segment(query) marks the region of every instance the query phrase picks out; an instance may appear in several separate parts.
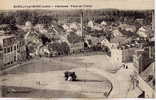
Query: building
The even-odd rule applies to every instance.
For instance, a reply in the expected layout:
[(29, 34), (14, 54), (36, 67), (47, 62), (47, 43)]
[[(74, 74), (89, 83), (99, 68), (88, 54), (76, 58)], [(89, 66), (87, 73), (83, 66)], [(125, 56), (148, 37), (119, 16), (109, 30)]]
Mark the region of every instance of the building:
[(0, 37), (0, 43), (2, 47), (3, 59), (2, 57), (3, 60), (2, 65), (3, 63), (2, 69), (6, 69), (4, 68), (6, 67), (13, 64), (15, 60), (16, 61), (17, 60), (15, 51), (14, 50), (14, 46), (17, 44), (15, 42), (16, 40), (14, 36), (7, 35), (3, 35), (1, 36)]
[(149, 48), (148, 46), (149, 50), (149, 55), (151, 59), (155, 59), (155, 38), (153, 36), (151, 39), (150, 37), (149, 44)]
[(113, 59), (111, 59), (115, 64), (119, 64), (122, 63), (122, 59), (123, 55), (122, 54), (122, 50), (116, 49), (112, 48), (114, 49), (111, 49), (111, 58)]
[(27, 60), (26, 59), (26, 55), (27, 57), (26, 51), (25, 40), (23, 39), (17, 39), (16, 37), (17, 41), (17, 48), (16, 52), (17, 56), (17, 61), (20, 62)]
[(138, 70), (139, 74), (140, 73), (147, 69), (149, 65), (153, 63), (155, 60), (155, 40), (153, 36), (151, 39), (150, 37), (148, 44), (147, 45), (144, 49), (136, 50), (135, 55), (133, 57), (133, 61), (135, 66)]
[(123, 54), (122, 58), (122, 62), (126, 63), (129, 62), (133, 62), (133, 55), (134, 55), (136, 50), (138, 49), (136, 48), (129, 48), (127, 49), (123, 49), (122, 52), (122, 56)]
[(5, 69), (14, 65), (18, 63), (19, 63), (19, 60), (20, 62), (22, 58), (24, 60), (26, 57), (26, 51), (24, 43), (25, 42), (21, 40), (16, 37), (17, 36), (11, 35), (1, 35), (0, 38), (0, 44), (2, 47), (1, 51), (0, 51), (2, 55), (0, 56), (2, 61), (1, 65), (2, 64), (1, 70)]
[(152, 86), (150, 87), (154, 89), (155, 87), (155, 62), (152, 63), (147, 67), (148, 68), (144, 70), (146, 71), (141, 72), (140, 76), (141, 76), (144, 81), (145, 81), (150, 85), (148, 86)]
[(139, 73), (143, 72), (154, 60), (155, 59), (150, 58), (149, 48), (145, 49), (136, 50), (134, 55), (133, 56), (133, 63), (136, 68), (137, 68)]
[(0, 47), (0, 71), (1, 69), (1, 68), (3, 64), (3, 50), (1, 44)]

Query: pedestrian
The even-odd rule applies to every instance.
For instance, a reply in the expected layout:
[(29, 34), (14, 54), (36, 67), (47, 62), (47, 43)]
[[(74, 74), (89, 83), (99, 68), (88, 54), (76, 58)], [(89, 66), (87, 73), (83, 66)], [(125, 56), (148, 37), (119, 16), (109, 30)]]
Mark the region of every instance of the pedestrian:
[(77, 76), (76, 76), (75, 72), (72, 72), (72, 81), (76, 81)]
[(126, 64), (125, 68), (128, 69), (128, 66)]
[(139, 87), (139, 80), (136, 79), (136, 87)]
[(126, 65), (124, 63), (123, 65), (122, 63), (121, 68), (124, 69)]
[(66, 81), (76, 81), (77, 77), (75, 73), (76, 72), (70, 72), (66, 71), (65, 73), (64, 71), (64, 76)]
[(132, 84), (132, 89), (135, 89), (135, 80), (133, 75), (130, 75), (131, 80)]
[(71, 75), (67, 77), (69, 78), (67, 80), (69, 81), (73, 81), (73, 79)]
[(65, 72), (64, 73), (65, 81), (68, 80), (69, 74), (69, 72), (67, 71)]

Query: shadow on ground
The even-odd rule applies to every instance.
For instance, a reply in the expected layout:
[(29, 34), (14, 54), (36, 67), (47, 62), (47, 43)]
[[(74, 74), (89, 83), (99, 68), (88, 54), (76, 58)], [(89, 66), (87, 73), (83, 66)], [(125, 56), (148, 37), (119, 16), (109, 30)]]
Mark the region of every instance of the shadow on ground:
[(87, 97), (79, 92), (68, 91), (54, 90), (41, 89), (37, 89), (25, 87), (8, 86), (2, 86), (2, 97), (6, 97), (9, 98), (7, 97), (11, 98), (9, 97), (20, 98), (18, 97), (23, 98), (84, 98)]
[(78, 82), (104, 82), (106, 80), (89, 80), (83, 79), (79, 79), (75, 81)]
[(56, 71), (67, 70), (71, 70), (75, 68), (79, 68), (83, 67), (83, 68), (87, 65), (80, 63), (82, 62), (78, 62), (76, 63), (72, 61), (71, 62), (66, 60), (66, 58), (63, 59), (62, 57), (62, 60), (57, 59), (55, 60), (48, 60), (50, 61), (46, 60), (40, 59), (36, 61), (32, 61), (34, 62), (28, 64), (22, 65), (19, 67), (12, 69), (14, 70), (9, 71), (3, 75), (8, 74), (16, 74), (31, 73), (42, 73), (52, 71)]

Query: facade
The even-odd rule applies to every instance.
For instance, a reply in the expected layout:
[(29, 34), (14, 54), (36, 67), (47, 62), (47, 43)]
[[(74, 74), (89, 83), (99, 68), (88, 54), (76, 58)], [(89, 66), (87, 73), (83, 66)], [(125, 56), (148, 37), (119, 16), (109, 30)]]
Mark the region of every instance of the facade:
[(1, 44), (0, 46), (0, 70), (1, 70), (3, 63), (3, 50)]
[(145, 49), (144, 51), (144, 49), (138, 50), (137, 49), (133, 57), (133, 61), (134, 65), (138, 70), (139, 73), (143, 72), (154, 60), (150, 58), (149, 48)]
[(16, 40), (14, 36), (2, 35), (4, 36), (0, 36), (0, 42), (2, 46), (3, 58), (3, 64), (2, 69), (4, 69), (9, 66), (13, 64), (15, 63), (13, 62), (17, 60), (16, 53), (14, 49), (14, 46), (16, 46)]
[(23, 39), (16, 39), (18, 40), (17, 43), (17, 51), (16, 49), (17, 57), (17, 61), (20, 62), (27, 60), (26, 59), (26, 51), (25, 40)]
[(143, 61), (142, 56), (141, 56), (144, 51), (142, 48), (141, 50), (137, 50), (135, 51), (135, 55), (133, 55), (133, 63), (134, 65), (137, 69), (139, 73), (142, 71), (142, 63), (141, 62)]
[(149, 55), (151, 59), (155, 59), (155, 38), (154, 37), (150, 39), (149, 44), (149, 48), (148, 46), (149, 50)]
[(130, 48), (126, 49), (123, 49), (122, 52), (122, 56), (123, 54), (122, 58), (122, 62), (127, 63), (128, 62), (132, 62), (133, 60), (133, 55), (134, 55), (136, 50), (138, 49), (136, 48)]
[(12, 66), (16, 64), (20, 61), (22, 61), (19, 59), (25, 59), (26, 53), (24, 42), (21, 42), (23, 41), (17, 39), (15, 36), (11, 35), (4, 35), (0, 36), (0, 43), (2, 47), (1, 53), (2, 55), (1, 60), (2, 58), (2, 65), (1, 70), (5, 69)]
[(116, 49), (111, 49), (111, 57), (112, 59), (111, 60), (116, 63), (119, 64), (117, 63), (122, 63), (123, 53), (122, 55), (122, 50)]

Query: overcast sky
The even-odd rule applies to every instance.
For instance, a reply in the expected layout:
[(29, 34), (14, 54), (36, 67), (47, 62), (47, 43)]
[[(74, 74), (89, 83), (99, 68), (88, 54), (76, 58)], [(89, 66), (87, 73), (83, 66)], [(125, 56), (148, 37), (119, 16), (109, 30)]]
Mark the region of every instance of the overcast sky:
[[(0, 9), (12, 9), (13, 7), (13, 5), (30, 5), (34, 4), (43, 5), (54, 5), (58, 4), (67, 5), (75, 4), (80, 5), (86, 4), (88, 5), (92, 5), (92, 8), (88, 8), (90, 9), (94, 9), (109, 8), (124, 9), (128, 10), (137, 9), (137, 10), (152, 9), (154, 8), (154, 0), (1, 0), (2, 2), (0, 4)], [(55, 8), (48, 8), (51, 9), (57, 9)], [(66, 9), (70, 9), (72, 8), (68, 8)], [(47, 9), (46, 7), (45, 9)], [(64, 7), (63, 9), (65, 9)]]

